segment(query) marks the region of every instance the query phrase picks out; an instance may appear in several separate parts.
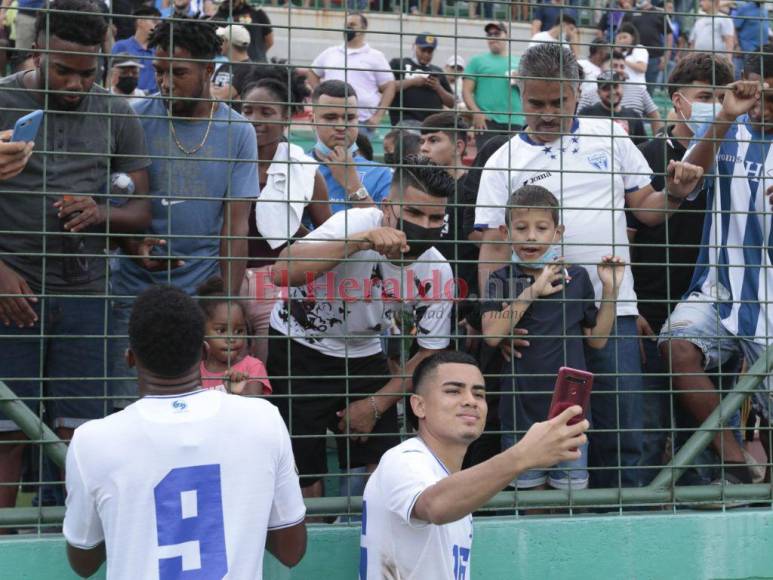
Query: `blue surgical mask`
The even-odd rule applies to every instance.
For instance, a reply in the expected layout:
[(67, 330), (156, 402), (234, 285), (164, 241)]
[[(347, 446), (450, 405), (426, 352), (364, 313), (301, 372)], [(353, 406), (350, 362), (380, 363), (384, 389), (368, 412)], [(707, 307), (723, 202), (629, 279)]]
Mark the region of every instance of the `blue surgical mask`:
[[(326, 145), (318, 139), (314, 147), (317, 152), (324, 156), (328, 156), (333, 153), (333, 150)], [(358, 150), (355, 142), (349, 147), (349, 152), (353, 157)]]
[(541, 269), (561, 256), (561, 247), (557, 244), (552, 244), (543, 255), (531, 261), (523, 261), (514, 250), (512, 253), (511, 260), (513, 264), (520, 265), (532, 269)]

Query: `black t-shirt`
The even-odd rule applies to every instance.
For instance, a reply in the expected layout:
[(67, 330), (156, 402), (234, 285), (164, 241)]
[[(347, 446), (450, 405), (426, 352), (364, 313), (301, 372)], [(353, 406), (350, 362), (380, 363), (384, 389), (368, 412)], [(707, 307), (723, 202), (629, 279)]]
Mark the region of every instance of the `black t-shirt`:
[(613, 44), (618, 30), (623, 23), (631, 23), (634, 15), (629, 11), (623, 11), (616, 4), (613, 8), (606, 9), (600, 19), (597, 28), (604, 33), (604, 39)]
[[(706, 209), (706, 195), (702, 191), (694, 201), (684, 201), (678, 211), (672, 213), (666, 223), (651, 227), (642, 224), (628, 211), (628, 225), (636, 229), (635, 238), (630, 247), (635, 290), (637, 295), (640, 314), (647, 319), (654, 331), (658, 332), (670, 312), (688, 289), (698, 255)], [(677, 141), (660, 132), (650, 141), (639, 147), (653, 171), (652, 184), (656, 191), (661, 191), (665, 186), (664, 176), (669, 160), (680, 161), (686, 153), (685, 148)], [(670, 137), (673, 127), (669, 127), (668, 133)], [(663, 246), (669, 244), (668, 250)]]
[(267, 62), (267, 49), (265, 43), (265, 37), (272, 32), (271, 23), (269, 18), (263, 10), (253, 8), (247, 3), (241, 5), (235, 8), (231, 8), (230, 3), (226, 2), (219, 8), (217, 13), (213, 16), (213, 20), (217, 21), (232, 22), (246, 27), (250, 34), (251, 42), (248, 48), (248, 52), (250, 59), (254, 62)]
[[(641, 116), (637, 111), (622, 106), (619, 111), (615, 112), (615, 122), (626, 130), (634, 144), (639, 145), (647, 141), (647, 136)], [(608, 109), (600, 102), (586, 107), (579, 111), (579, 116), (602, 117), (612, 117), (612, 112)]]
[[(572, 279), (562, 291), (533, 301), (516, 327), (527, 329), (530, 346), (523, 350), (523, 357), (506, 364), (507, 376), (503, 379), (500, 411), (503, 430), (526, 429), (534, 422), (546, 420), (556, 376), (560, 367), (567, 366), (581, 370), (586, 370), (583, 329), (595, 327), (598, 310), (596, 306), (594, 289), (588, 273), (582, 266), (569, 265), (567, 269)], [(481, 307), (481, 312), (500, 312), (504, 306), (513, 302), (522, 291), (533, 283), (534, 279), (515, 265), (508, 265), (496, 271), (489, 277), (487, 293)], [(518, 405), (513, 405), (513, 395), (508, 392), (518, 392)], [(534, 394), (522, 394), (522, 392), (540, 391)], [(514, 406), (517, 412), (513, 414)]]
[[(402, 120), (413, 120), (421, 122), (429, 115), (443, 110), (443, 104), (439, 95), (429, 87), (413, 87), (398, 92), (393, 101), (389, 112), (392, 125), (396, 125)], [(433, 74), (438, 76), (441, 85), (447, 92), (452, 92), (446, 76), (440, 68), (431, 64), (424, 66), (409, 58), (399, 59), (395, 58), (389, 62), (396, 80), (409, 79), (416, 75), (422, 75)]]
[[(436, 247), (450, 263), (456, 280), (463, 279), (469, 284), (469, 280), (474, 277), (477, 270), (477, 264), (478, 248), (472, 241), (468, 241), (464, 231), (464, 207), (467, 203), (465, 199), (464, 176), (457, 181), (453, 197), (448, 199), (447, 210), (447, 222), (441, 237), (441, 243)], [(465, 290), (468, 294), (470, 290), (469, 286)]]
[(656, 58), (662, 56), (664, 51), (665, 34), (670, 33), (664, 12), (653, 9), (647, 11), (643, 11), (635, 16), (632, 21), (639, 33), (640, 37), (640, 44), (644, 46), (648, 51), (651, 58)]

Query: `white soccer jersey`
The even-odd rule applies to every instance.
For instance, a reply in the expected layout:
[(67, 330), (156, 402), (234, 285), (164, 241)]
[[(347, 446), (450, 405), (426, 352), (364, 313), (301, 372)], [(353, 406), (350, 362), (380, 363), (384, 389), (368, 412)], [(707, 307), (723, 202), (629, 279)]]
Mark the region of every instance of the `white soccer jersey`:
[(446, 525), (434, 525), (411, 517), (414, 506), (423, 491), (449, 475), (446, 468), (419, 437), (408, 440), (386, 452), (366, 485), (363, 500), (360, 571), (360, 580), (469, 580), (473, 531), (471, 514)]
[(276, 408), (265, 400), (244, 398), (211, 390), (201, 390), (176, 396), (146, 396), (124, 410), (103, 419), (91, 421), (76, 429), (68, 450), (66, 470), (67, 504), (63, 533), (69, 544), (85, 550), (105, 541), (107, 554), (107, 578), (136, 578), (145, 580), (179, 578), (185, 571), (202, 578), (261, 579), (266, 531), (287, 527), (303, 522), (305, 511), (287, 430)]
[[(290, 300), (279, 300), (272, 311), (270, 322), (272, 328), (325, 355), (335, 357), (367, 357), (382, 351), (380, 337), (385, 329), (389, 329), (398, 311), (411, 310), (419, 321), (417, 328), (417, 342), (421, 347), (433, 350), (445, 349), (449, 344), (451, 311), (455, 295), (455, 285), (452, 272), (446, 258), (433, 246), (411, 263), (396, 265), (374, 250), (356, 252), (327, 272), (319, 276), (311, 284), (287, 289)], [(302, 239), (306, 242), (312, 240), (343, 240), (382, 226), (383, 212), (376, 208), (357, 208), (337, 213)], [(293, 256), (291, 247), (289, 257)]]
[(707, 178), (708, 192), (707, 207), (713, 210), (706, 215), (702, 241), (691, 290), (698, 288), (707, 295), (715, 298), (723, 326), (730, 332), (762, 344), (773, 342), (773, 310), (769, 306), (773, 298), (773, 227), (766, 189), (773, 184), (773, 155), (770, 150), (770, 136), (753, 130), (748, 123), (748, 116), (742, 116), (737, 124), (730, 128), (718, 152), (714, 178)]
[[(486, 164), (479, 187), (475, 213), (475, 225), (477, 229), (495, 228), (505, 223), (505, 210), (511, 193), (523, 185), (532, 184), (545, 187), (555, 195), (561, 207), (561, 222), (565, 227), (562, 252), (568, 262), (585, 267), (593, 283), (597, 299), (602, 297), (602, 286), (595, 267), (604, 255), (617, 255), (630, 262), (625, 213), (625, 195), (649, 185), (651, 178), (651, 170), (646, 160), (622, 128), (609, 119), (579, 118), (573, 122), (571, 133), (550, 144), (539, 144), (530, 140), (525, 132), (517, 135), (495, 152)], [(638, 315), (631, 271), (627, 264), (617, 304), (617, 315)]]

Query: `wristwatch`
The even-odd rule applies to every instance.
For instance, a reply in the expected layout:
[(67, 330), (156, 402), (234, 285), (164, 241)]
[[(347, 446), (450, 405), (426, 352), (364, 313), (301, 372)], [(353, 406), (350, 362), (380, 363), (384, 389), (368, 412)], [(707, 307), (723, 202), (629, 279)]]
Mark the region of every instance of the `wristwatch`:
[(369, 197), (369, 193), (365, 187), (362, 186), (347, 196), (347, 200), (352, 202), (357, 201), (363, 201)]

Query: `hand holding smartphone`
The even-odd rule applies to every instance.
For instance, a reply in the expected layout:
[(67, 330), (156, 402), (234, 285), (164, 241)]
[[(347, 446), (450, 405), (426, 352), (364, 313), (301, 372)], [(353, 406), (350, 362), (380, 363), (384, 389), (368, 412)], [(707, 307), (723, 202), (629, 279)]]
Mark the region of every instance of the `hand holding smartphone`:
[(11, 137), (11, 142), (30, 142), (35, 140), (44, 115), (43, 110), (37, 110), (18, 119), (15, 124), (13, 133)]
[(554, 418), (570, 407), (577, 405), (581, 406), (583, 410), (582, 414), (576, 416), (569, 421), (569, 426), (578, 423), (586, 418), (593, 381), (593, 374), (589, 372), (566, 367), (560, 367), (548, 415), (548, 419)]

